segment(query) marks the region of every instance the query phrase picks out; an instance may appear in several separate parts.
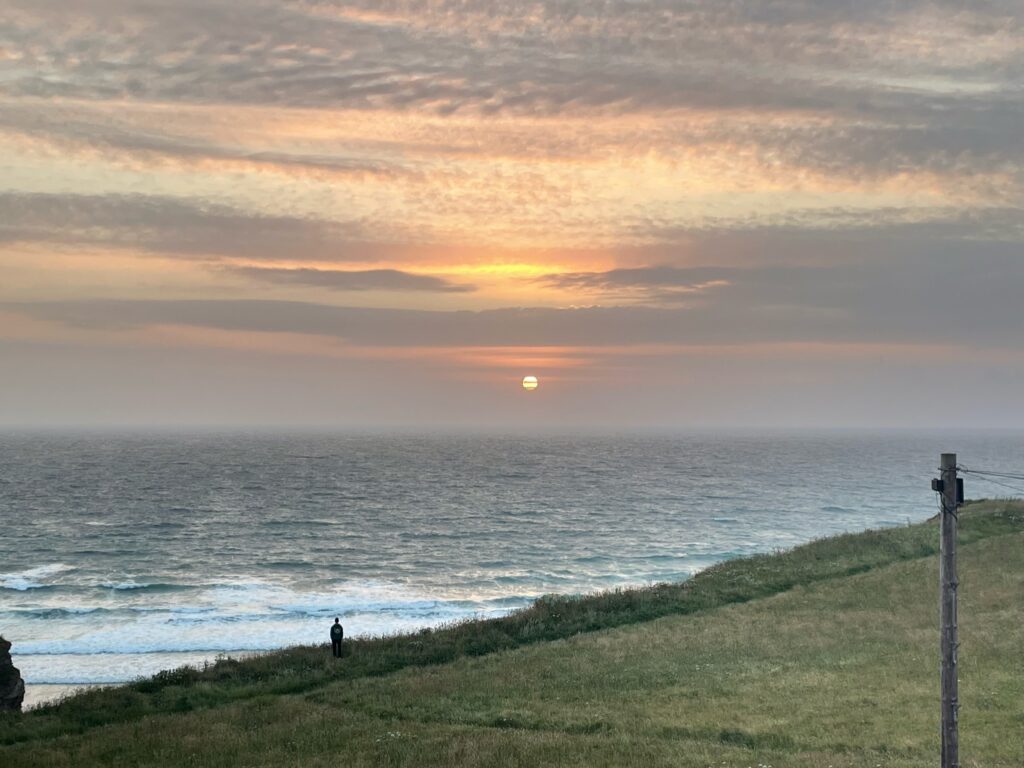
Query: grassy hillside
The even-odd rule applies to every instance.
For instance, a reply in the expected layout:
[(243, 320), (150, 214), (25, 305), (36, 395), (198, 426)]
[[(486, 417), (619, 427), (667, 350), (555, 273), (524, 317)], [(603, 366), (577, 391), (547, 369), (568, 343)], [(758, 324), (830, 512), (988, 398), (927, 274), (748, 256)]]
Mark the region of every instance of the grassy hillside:
[[(224, 766), (303, 765), (614, 765), (933, 766), (937, 731), (937, 668), (935, 524), (824, 539), (782, 554), (725, 562), (685, 583), (585, 597), (548, 599), (515, 616), (401, 637), (351, 643), (349, 658), (335, 664), (323, 648), (296, 648), (245, 662), (225, 662), (202, 672), (181, 670), (128, 686), (73, 698), (59, 706), (0, 720), (0, 766), (178, 765)], [(991, 502), (969, 506), (961, 516), (961, 738), (963, 765), (1014, 766), (1024, 764), (1024, 512), (1022, 506)]]

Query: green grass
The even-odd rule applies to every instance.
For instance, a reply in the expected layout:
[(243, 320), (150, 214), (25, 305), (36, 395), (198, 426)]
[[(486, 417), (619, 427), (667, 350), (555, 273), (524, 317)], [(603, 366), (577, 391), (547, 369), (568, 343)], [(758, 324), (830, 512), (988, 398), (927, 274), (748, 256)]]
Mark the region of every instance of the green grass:
[[(652, 765), (823, 766), (934, 765), (937, 711), (936, 525), (925, 524), (819, 540), (788, 552), (724, 562), (684, 583), (574, 598), (546, 598), (529, 609), (502, 619), (464, 623), (431, 632), (352, 642), (349, 657), (337, 664), (324, 648), (294, 648), (243, 662), (225, 661), (204, 670), (177, 670), (126, 686), (76, 696), (57, 706), (0, 720), (0, 766), (182, 765)], [(961, 515), (961, 634), (962, 752), (964, 765), (1024, 765), (1024, 630), (1019, 619), (1024, 603), (1024, 507), (989, 501), (967, 507)]]

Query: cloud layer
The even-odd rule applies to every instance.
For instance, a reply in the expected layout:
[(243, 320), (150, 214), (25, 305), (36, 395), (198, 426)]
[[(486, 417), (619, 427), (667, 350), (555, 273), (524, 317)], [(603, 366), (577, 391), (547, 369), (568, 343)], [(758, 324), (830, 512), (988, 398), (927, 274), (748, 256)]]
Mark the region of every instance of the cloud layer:
[[(453, 377), (495, 388), (521, 366), (537, 366), (549, 380), (606, 388), (592, 400), (594, 418), (630, 419), (630, 388), (647, 385), (650, 404), (670, 409), (679, 388), (692, 381), (697, 402), (722, 417), (752, 394), (765, 358), (773, 356), (777, 402), (824, 402), (858, 376), (876, 382), (857, 413), (870, 413), (884, 392), (910, 407), (931, 383), (906, 372), (909, 365), (961, 375), (960, 356), (1001, 382), (1024, 352), (1024, 326), (1016, 309), (1024, 284), (1024, 9), (1019, 2), (779, 0), (760, 1), (490, 0), (186, 0), (178, 2), (7, 0), (0, 34), (0, 342), (26, 373), (18, 395), (0, 385), (0, 422), (66, 359), (106, 359), (96, 378), (115, 390), (129, 389), (131, 358), (171, 346), (210, 374), (209, 347), (249, 357), (243, 381), (275, 355), (291, 355), (300, 382), (326, 375), (323, 361), (350, 361), (374, 414), (392, 414), (395, 404), (372, 394), (392, 390), (437, 418), (457, 418), (472, 395), (443, 396)], [(506, 413), (485, 397), (477, 413)], [(851, 353), (859, 360), (855, 374), (841, 366)]]
[(428, 275), (414, 274), (392, 269), (362, 270), (336, 270), (296, 268), (238, 267), (229, 267), (229, 271), (242, 276), (265, 281), (321, 287), (337, 291), (426, 291), (452, 293), (461, 293), (475, 290), (472, 285), (456, 283)]

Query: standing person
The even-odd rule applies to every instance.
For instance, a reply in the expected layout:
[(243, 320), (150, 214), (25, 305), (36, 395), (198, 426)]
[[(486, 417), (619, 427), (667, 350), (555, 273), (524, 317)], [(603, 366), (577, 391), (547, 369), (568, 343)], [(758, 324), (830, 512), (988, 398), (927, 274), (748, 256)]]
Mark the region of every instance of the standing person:
[(339, 659), (342, 655), (342, 643), (344, 636), (344, 631), (339, 618), (336, 616), (334, 623), (331, 627), (330, 632), (333, 656)]

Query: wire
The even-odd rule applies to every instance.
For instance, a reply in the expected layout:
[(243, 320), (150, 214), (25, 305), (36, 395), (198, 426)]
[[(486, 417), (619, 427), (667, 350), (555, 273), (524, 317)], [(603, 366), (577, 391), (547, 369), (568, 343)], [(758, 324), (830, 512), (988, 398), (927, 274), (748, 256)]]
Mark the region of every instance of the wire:
[(986, 477), (997, 477), (1005, 479), (1024, 481), (1024, 476), (1006, 473), (979, 472), (965, 469), (964, 474), (973, 474)]
[(1019, 494), (1024, 495), (1024, 489), (1011, 485), (1000, 480), (998, 480), (985, 476), (979, 474), (979, 479), (996, 484), (1014, 491)]
[(1006, 479), (1024, 481), (1024, 474), (1013, 473), (988, 470), (971, 469), (963, 465), (957, 465), (955, 469), (965, 474), (971, 474), (976, 476), (980, 479), (1003, 487), (1011, 490), (1019, 494), (1024, 495), (1024, 489), (1018, 487), (1005, 482)]
[(971, 469), (962, 465), (957, 465), (956, 469), (964, 473), (976, 474), (977, 475), (991, 476), (1024, 481), (1024, 474), (1009, 473), (1003, 472), (984, 470)]

